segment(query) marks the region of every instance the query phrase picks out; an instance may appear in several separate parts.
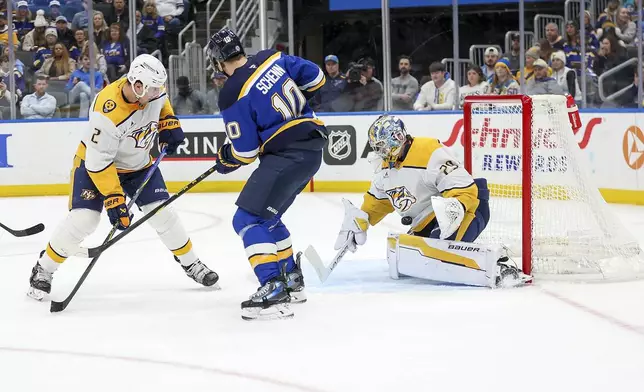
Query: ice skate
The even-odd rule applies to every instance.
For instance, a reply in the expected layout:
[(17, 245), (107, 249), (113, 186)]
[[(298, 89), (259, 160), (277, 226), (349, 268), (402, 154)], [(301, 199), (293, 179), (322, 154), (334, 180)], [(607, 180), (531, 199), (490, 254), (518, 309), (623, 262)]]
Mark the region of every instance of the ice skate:
[(293, 317), (295, 313), (288, 307), (291, 299), (288, 293), (288, 289), (285, 282), (278, 278), (275, 278), (266, 283), (265, 285), (259, 288), (257, 292), (250, 296), (249, 300), (245, 301), (241, 303), (242, 315), (242, 319), (247, 320), (255, 320), (257, 319), (266, 320), (288, 318)]
[(38, 261), (35, 266), (32, 268), (32, 272), (30, 278), (30, 287), (27, 293), (28, 296), (41, 302), (51, 291), (51, 284), (53, 277), (53, 273), (49, 272), (42, 267)]
[[(196, 282), (204, 286), (209, 287), (214, 285), (218, 282), (219, 278), (218, 274), (210, 269), (204, 264), (199, 260), (197, 260), (192, 264), (188, 266), (182, 266), (187, 275), (191, 278)], [(175, 256), (175, 260), (180, 263), (180, 260)], [(216, 287), (218, 288), (218, 284)]]
[(496, 281), (496, 287), (503, 288), (518, 287), (532, 282), (532, 276), (523, 273), (507, 256), (502, 256), (497, 263), (499, 269)]
[(285, 278), (288, 292), (291, 298), (291, 303), (295, 304), (299, 304), (303, 303), (307, 301), (306, 293), (304, 291), (305, 285), (300, 262), (302, 252), (298, 252), (296, 256), (295, 262), (296, 266), (291, 272), (287, 273)]

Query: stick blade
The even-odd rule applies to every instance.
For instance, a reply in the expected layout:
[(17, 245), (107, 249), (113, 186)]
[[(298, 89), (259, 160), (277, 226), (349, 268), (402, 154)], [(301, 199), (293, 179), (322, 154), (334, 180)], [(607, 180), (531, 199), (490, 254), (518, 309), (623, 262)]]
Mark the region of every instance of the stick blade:
[(40, 223), (38, 224), (25, 230), (27, 236), (37, 234), (45, 230), (45, 225), (42, 223)]
[(51, 301), (50, 307), (50, 311), (51, 313), (55, 313), (63, 311), (65, 308), (66, 307), (65, 302), (61, 302)]
[(306, 258), (313, 267), (321, 283), (324, 283), (328, 277), (330, 273), (327, 267), (325, 267), (319, 255), (315, 249), (310, 245), (309, 245), (305, 251), (304, 254)]

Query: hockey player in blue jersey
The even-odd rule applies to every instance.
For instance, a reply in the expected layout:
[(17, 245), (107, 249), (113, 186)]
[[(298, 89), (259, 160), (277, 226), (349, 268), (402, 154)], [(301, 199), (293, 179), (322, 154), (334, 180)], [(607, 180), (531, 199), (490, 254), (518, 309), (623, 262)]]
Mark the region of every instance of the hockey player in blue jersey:
[(293, 317), (293, 312), (287, 304), (305, 302), (304, 282), (299, 263), (299, 256), (294, 260), (290, 234), (280, 218), (321, 166), (322, 151), (327, 139), (327, 130), (306, 102), (326, 82), (322, 70), (312, 62), (272, 50), (261, 51), (251, 58), (247, 57), (238, 36), (227, 27), (212, 35), (209, 45), (209, 56), (216, 70), (227, 75), (228, 79), (219, 96), (219, 105), (230, 142), (219, 147), (216, 170), (225, 175), (259, 158), (259, 166), (250, 176), (236, 202), (238, 209), (233, 218), (233, 227), (242, 240), (248, 257), (261, 286), (247, 301), (241, 302), (242, 318), (248, 320)]

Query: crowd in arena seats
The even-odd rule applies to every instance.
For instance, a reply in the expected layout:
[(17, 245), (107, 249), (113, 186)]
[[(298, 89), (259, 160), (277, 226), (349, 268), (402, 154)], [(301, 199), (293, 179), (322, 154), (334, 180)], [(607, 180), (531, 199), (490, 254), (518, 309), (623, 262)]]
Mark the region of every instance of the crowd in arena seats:
[[(403, 55), (398, 58), (398, 74), (391, 81), (392, 110), (400, 111), (409, 110), (425, 111), (438, 110), (451, 110), (461, 108), (466, 96), (484, 94), (507, 95), (520, 93), (522, 80), (527, 94), (571, 94), (578, 103), (582, 103), (582, 61), (585, 69), (587, 107), (637, 107), (637, 87), (639, 83), (633, 75), (637, 75), (636, 67), (624, 67), (612, 72), (602, 82), (605, 96), (622, 91), (617, 98), (604, 102), (599, 95), (599, 77), (637, 55), (637, 45), (642, 45), (642, 40), (637, 35), (637, 24), (643, 21), (637, 14), (635, 0), (610, 0), (605, 10), (594, 20), (588, 11), (584, 14), (585, 34), (582, 40), (578, 20), (565, 21), (565, 31), (560, 31), (556, 23), (545, 25), (545, 37), (529, 48), (525, 48), (524, 69), (520, 69), (521, 56), (519, 34), (511, 35), (509, 51), (502, 53), (493, 45), (484, 50), (483, 64), (470, 64), (457, 96), (455, 82), (442, 63), (433, 62), (429, 65), (428, 74), (416, 72), (416, 77), (411, 75), (412, 57)], [(383, 96), (382, 84), (373, 76), (370, 58), (347, 65), (345, 73), (341, 71), (337, 54), (330, 54), (325, 57), (324, 69), (327, 75), (327, 82), (310, 102), (315, 110), (321, 112), (341, 112), (382, 110), (382, 100), (376, 99)], [(582, 59), (582, 41), (586, 48)], [(346, 30), (352, 32), (362, 25)], [(360, 72), (356, 78), (356, 68)]]
[[(134, 54), (151, 53), (158, 49), (166, 60), (171, 49), (176, 47), (176, 36), (189, 20), (189, 2), (182, 0), (136, 0), (136, 20), (130, 23), (127, 0), (94, 0), (92, 4), (93, 12), (90, 19), (88, 0), (27, 0), (13, 1), (13, 35), (9, 36), (7, 0), (0, 0), (0, 118), (9, 119), (10, 105), (14, 104), (19, 117), (34, 118), (87, 116), (89, 104), (93, 97), (90, 85), (94, 83), (94, 92), (100, 91), (104, 86), (125, 74), (129, 68), (130, 52), (129, 38), (133, 31), (137, 38), (137, 47)], [(9, 62), (9, 45), (13, 46), (16, 61), (12, 68)], [(11, 96), (9, 87), (10, 77), (15, 80), (16, 87), (15, 96)], [(91, 70), (90, 52), (94, 54), (95, 70)], [(93, 23), (94, 37), (89, 37), (89, 23)], [(55, 104), (54, 110), (48, 109), (53, 100)], [(21, 102), (29, 97), (27, 104)]]

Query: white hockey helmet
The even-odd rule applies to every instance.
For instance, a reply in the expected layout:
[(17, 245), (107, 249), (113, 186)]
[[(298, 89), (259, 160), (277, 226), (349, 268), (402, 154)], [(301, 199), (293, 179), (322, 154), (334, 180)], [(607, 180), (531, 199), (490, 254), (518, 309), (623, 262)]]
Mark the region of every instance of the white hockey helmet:
[[(150, 92), (150, 96), (158, 95), (161, 88), (165, 85), (167, 78), (167, 74), (164, 66), (157, 58), (148, 54), (143, 54), (136, 57), (131, 64), (127, 74), (127, 78), (131, 85), (135, 95), (137, 98), (141, 98)], [(143, 86), (143, 93), (138, 95), (134, 88), (134, 84), (138, 81), (141, 82)]]

